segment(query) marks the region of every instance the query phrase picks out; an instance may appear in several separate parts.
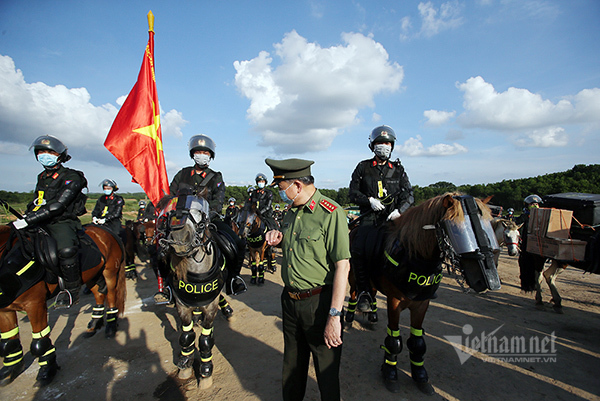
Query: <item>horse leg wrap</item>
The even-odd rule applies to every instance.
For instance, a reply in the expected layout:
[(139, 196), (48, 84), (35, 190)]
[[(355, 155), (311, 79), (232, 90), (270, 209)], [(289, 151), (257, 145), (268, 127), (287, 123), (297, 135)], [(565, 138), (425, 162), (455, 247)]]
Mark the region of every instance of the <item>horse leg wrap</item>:
[(119, 310), (116, 308), (111, 308), (106, 311), (106, 323), (105, 334), (106, 338), (113, 338), (116, 333), (118, 325), (117, 322), (117, 318)]
[(4, 358), (4, 365), (0, 370), (0, 386), (4, 386), (12, 382), (18, 375), (21, 371), (23, 366), (23, 349), (21, 344), (19, 338), (10, 338), (18, 335), (19, 331), (19, 327), (16, 327), (8, 332), (1, 333), (0, 348), (0, 356)]
[(377, 301), (375, 297), (372, 297), (371, 308), (371, 312), (368, 313), (368, 321), (371, 323), (376, 323), (378, 322), (377, 307)]
[(195, 345), (195, 338), (196, 336), (193, 330), (193, 322), (187, 326), (183, 326), (183, 331), (179, 339), (179, 343), (181, 347), (180, 357), (178, 363), (176, 364), (179, 369), (183, 369), (190, 368), (192, 365), (194, 357)]
[(353, 300), (349, 300), (348, 303), (345, 315), (345, 321), (348, 323), (352, 323), (354, 319), (356, 310), (357, 302), (357, 300), (351, 301)]
[(46, 327), (41, 333), (32, 333), (32, 342), (30, 347), (30, 351), (33, 356), (38, 358), (38, 362), (40, 367), (36, 379), (41, 385), (45, 385), (51, 382), (58, 371), (59, 367), (56, 361), (56, 354), (55, 349), (48, 335), (50, 332), (50, 328)]
[(407, 341), (407, 347), (409, 350), (409, 354), (411, 366), (411, 374), (414, 381), (418, 383), (424, 383), (428, 382), (428, 376), (424, 364), (424, 356), (426, 352), (426, 344), (423, 335), (423, 330), (411, 327), (411, 335)]
[(199, 346), (201, 361), (200, 372), (201, 376), (205, 378), (211, 376), (213, 371), (212, 354), (212, 347), (214, 346), (214, 342), (213, 327), (209, 328), (210, 329), (203, 328), (202, 333), (199, 340)]
[(198, 309), (194, 309), (192, 313), (192, 322), (195, 324), (203, 320), (203, 314), (202, 310)]
[(263, 284), (265, 282), (264, 277), (265, 269), (265, 265), (266, 261), (264, 260), (259, 262), (258, 267), (257, 277), (257, 281), (259, 284)]
[(224, 316), (228, 318), (232, 316), (233, 312), (233, 310), (224, 296), (220, 295), (218, 304)]
[(88, 325), (88, 329), (92, 329), (97, 330), (102, 327), (103, 323), (104, 314), (105, 310), (105, 306), (102, 304), (96, 304), (93, 308), (92, 310), (91, 319)]
[(251, 284), (256, 284), (257, 274), (257, 270), (256, 262), (253, 261), (251, 264)]
[(384, 343), (381, 347), (384, 351), (384, 362), (382, 366), (382, 372), (385, 383), (398, 382), (398, 373), (396, 368), (397, 362), (397, 356), (402, 350), (402, 341), (399, 330), (393, 330), (387, 327), (387, 336)]

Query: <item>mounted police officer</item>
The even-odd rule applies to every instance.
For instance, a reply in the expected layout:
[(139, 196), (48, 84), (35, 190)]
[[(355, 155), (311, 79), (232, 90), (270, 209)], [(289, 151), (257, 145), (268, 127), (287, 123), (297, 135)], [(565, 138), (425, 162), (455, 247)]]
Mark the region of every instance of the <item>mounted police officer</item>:
[(16, 220), (13, 224), (19, 230), (29, 226), (41, 226), (56, 240), (60, 271), (64, 281), (64, 290), (59, 293), (57, 297), (55, 307), (60, 308), (68, 307), (79, 302), (79, 293), (81, 286), (81, 272), (79, 264), (78, 251), (79, 242), (77, 232), (82, 229), (78, 216), (85, 214), (85, 197), (82, 193), (82, 189), (87, 187), (87, 181), (82, 172), (64, 167), (63, 163), (71, 159), (66, 146), (58, 139), (52, 136), (44, 135), (35, 139), (30, 148), (34, 150), (37, 161), (45, 168), (38, 176), (35, 191), (36, 198), (28, 204), (26, 215), (21, 219)]
[[(349, 200), (360, 207), (360, 227), (355, 235), (359, 236), (368, 235), (369, 229), (364, 226), (377, 227), (387, 220), (396, 219), (414, 203), (413, 190), (407, 175), (399, 159), (395, 161), (389, 161), (397, 138), (394, 131), (390, 126), (382, 125), (373, 129), (369, 137), (369, 148), (374, 154), (373, 158), (361, 161), (356, 167), (352, 175), (349, 187)], [(362, 311), (368, 311), (373, 300), (369, 294), (370, 286), (369, 275), (364, 265), (352, 263), (359, 294), (358, 301), (358, 308)], [(357, 249), (352, 249), (353, 253), (361, 251)]]
[(236, 204), (236, 199), (232, 197), (231, 196), (228, 200), (229, 204), (225, 211), (225, 217), (224, 221), (229, 225), (232, 221), (236, 221), (240, 211), (240, 209)]
[(124, 204), (123, 198), (115, 193), (119, 188), (114, 180), (106, 179), (99, 184), (103, 189), (103, 195), (99, 197), (92, 212), (92, 220), (94, 224), (102, 225), (108, 228), (115, 234), (120, 235), (122, 230), (121, 225), (122, 212)]
[(211, 222), (216, 226), (218, 232), (223, 234), (230, 239), (237, 251), (236, 260), (227, 260), (228, 274), (226, 282), (226, 293), (235, 295), (246, 291), (247, 287), (239, 275), (243, 263), (245, 252), (245, 244), (220, 217), (225, 197), (225, 184), (221, 173), (209, 168), (209, 164), (215, 157), (216, 144), (211, 138), (205, 135), (196, 135), (190, 139), (188, 145), (190, 157), (196, 162), (194, 166), (184, 168), (177, 173), (170, 184), (170, 193), (176, 195), (181, 191), (189, 191), (205, 198), (209, 202)]
[(278, 226), (280, 226), (284, 216), (284, 213), (282, 212), (279, 204), (275, 204), (273, 213), (273, 217), (277, 223)]

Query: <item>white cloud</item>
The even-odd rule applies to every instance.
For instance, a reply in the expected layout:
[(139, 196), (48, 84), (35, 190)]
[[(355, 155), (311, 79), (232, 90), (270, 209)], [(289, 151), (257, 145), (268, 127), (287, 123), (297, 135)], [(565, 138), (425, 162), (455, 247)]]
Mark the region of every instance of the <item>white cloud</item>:
[(371, 118), (372, 122), (378, 122), (380, 121), (382, 117), (377, 113), (373, 113)]
[(568, 136), (559, 125), (578, 124), (600, 124), (600, 88), (582, 90), (576, 95), (564, 98), (555, 103), (525, 89), (510, 87), (504, 92), (497, 92), (491, 83), (487, 83), (481, 76), (469, 78), (465, 83), (457, 83), (457, 87), (464, 92), (463, 113), (457, 117), (457, 121), (464, 127), (485, 129), (510, 132), (521, 131), (520, 136), (515, 142), (518, 146), (535, 146), (539, 147), (558, 146), (566, 146), (568, 142)]
[(438, 126), (446, 123), (457, 114), (455, 111), (450, 112), (434, 110), (426, 110), (423, 114), (427, 120), (426, 124), (429, 125)]
[(396, 144), (395, 151), (397, 151), (402, 155), (414, 157), (426, 157), (449, 156), (468, 152), (467, 148), (457, 143), (449, 144), (436, 144), (426, 148), (422, 143), (422, 137), (418, 135), (416, 138), (411, 137), (402, 144)]
[(182, 113), (177, 111), (178, 110), (173, 109), (166, 113), (163, 113), (161, 108), (161, 127), (163, 136), (171, 136), (179, 138), (183, 136), (181, 129), (188, 123), (183, 117)]
[(551, 147), (562, 147), (568, 145), (568, 137), (565, 131), (562, 127), (550, 127), (545, 129), (534, 130), (526, 134), (521, 135), (514, 141), (517, 146), (524, 147), (540, 147), (544, 148)]
[[(103, 163), (115, 161), (108, 152), (98, 152), (99, 148), (104, 149), (103, 143), (118, 111), (114, 105), (110, 104), (95, 106), (90, 101), (90, 95), (86, 88), (68, 88), (62, 85), (49, 86), (41, 82), (27, 83), (21, 71), (17, 69), (11, 57), (0, 55), (0, 137), (5, 148), (9, 144), (24, 145), (28, 147), (36, 137), (47, 134), (55, 136), (65, 143), (71, 152), (75, 149), (89, 161), (97, 161)], [(163, 116), (164, 130), (174, 136), (181, 136), (180, 129), (186, 122), (178, 111), (172, 110)], [(117, 102), (121, 104), (127, 96), (121, 96)]]
[(439, 8), (435, 8), (432, 2), (419, 3), (418, 8), (421, 20), (421, 26), (420, 31), (412, 35), (412, 23), (409, 16), (401, 19), (401, 33), (400, 37), (403, 41), (412, 37), (424, 37), (428, 38), (437, 35), (443, 31), (450, 30), (462, 25), (463, 21), (461, 14), (461, 7), (458, 1), (450, 1), (441, 4)]
[(316, 43), (310, 43), (296, 32), (292, 31), (284, 36), (282, 42), (274, 45), (279, 64), (273, 67), (273, 59), (267, 51), (261, 51), (255, 59), (233, 62), (236, 70), (235, 82), (241, 94), (251, 100), (247, 113), (247, 117), (262, 137), (262, 146), (273, 146), (277, 153), (290, 154), (327, 149), (335, 137), (347, 127), (356, 124), (358, 111), (363, 107), (374, 107), (374, 96), (384, 91), (393, 92), (399, 89), (404, 75), (403, 68), (395, 62), (390, 62), (388, 54), (382, 45), (374, 41), (371, 37), (356, 33), (344, 33), (341, 38), (345, 44), (324, 48)]

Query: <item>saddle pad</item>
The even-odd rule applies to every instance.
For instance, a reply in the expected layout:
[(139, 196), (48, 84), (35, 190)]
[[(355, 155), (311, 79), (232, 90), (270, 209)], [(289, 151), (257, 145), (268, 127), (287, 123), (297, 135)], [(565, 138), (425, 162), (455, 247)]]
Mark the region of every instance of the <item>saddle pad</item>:
[(2, 261), (2, 266), (0, 266), (0, 309), (9, 305), (22, 294), (44, 278), (45, 270), (40, 264), (30, 259), (25, 257), (21, 251), (21, 245), (17, 243), (13, 247), (5, 256)]

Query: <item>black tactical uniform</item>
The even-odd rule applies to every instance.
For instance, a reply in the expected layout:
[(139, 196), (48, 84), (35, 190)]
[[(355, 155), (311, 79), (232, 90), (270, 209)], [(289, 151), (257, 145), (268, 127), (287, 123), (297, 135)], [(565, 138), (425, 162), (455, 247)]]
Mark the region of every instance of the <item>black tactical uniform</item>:
[[(352, 174), (349, 190), (350, 201), (358, 205), (360, 209), (360, 226), (356, 228), (354, 244), (364, 244), (364, 238), (372, 237), (373, 231), (384, 222), (394, 216), (398, 216), (408, 209), (414, 202), (413, 190), (407, 175), (399, 160), (389, 161), (396, 137), (392, 128), (388, 126), (375, 127), (369, 138), (369, 148), (376, 154), (372, 159), (364, 160), (359, 163)], [(374, 312), (377, 308), (368, 304), (374, 305), (375, 300), (371, 299), (369, 293), (370, 287), (369, 276), (360, 247), (356, 246), (351, 248), (353, 257), (351, 261), (359, 295), (358, 302), (359, 311), (367, 311), (370, 307)], [(382, 154), (376, 145), (391, 143), (387, 150), (387, 154)]]
[(146, 220), (144, 219), (152, 220), (156, 218), (156, 211), (154, 206), (152, 202), (149, 202), (149, 204), (142, 207), (138, 210), (137, 220), (139, 221)]
[(113, 192), (111, 195), (102, 195), (97, 201), (93, 211), (92, 212), (92, 217), (100, 220), (104, 219), (104, 223), (101, 223), (118, 235), (121, 231), (121, 227), (122, 211), (124, 204), (123, 198)]
[(230, 202), (230, 204), (226, 209), (225, 212), (225, 219), (224, 219), (227, 224), (231, 224), (231, 221), (236, 221), (238, 217), (240, 210), (240, 209), (237, 205), (233, 204), (231, 204), (235, 202), (235, 200), (232, 202)]
[(77, 231), (83, 229), (78, 216), (85, 214), (85, 195), (80, 191), (87, 186), (87, 181), (82, 172), (62, 166), (62, 162), (67, 162), (71, 158), (67, 153), (67, 148), (57, 139), (51, 136), (41, 136), (36, 139), (32, 145), (37, 159), (40, 151), (51, 150), (60, 154), (57, 165), (47, 167), (38, 176), (35, 192), (36, 198), (28, 204), (26, 215), (23, 220), (29, 225), (40, 225), (56, 240), (61, 274), (65, 280), (65, 287), (69, 292), (57, 298), (56, 307), (66, 307), (78, 302), (81, 283), (81, 274), (77, 252), (79, 244)]

